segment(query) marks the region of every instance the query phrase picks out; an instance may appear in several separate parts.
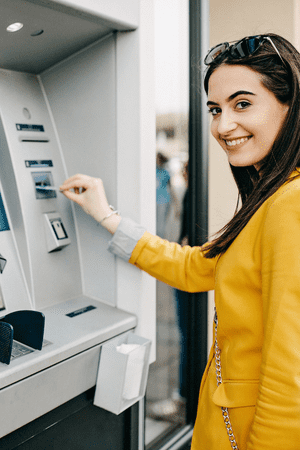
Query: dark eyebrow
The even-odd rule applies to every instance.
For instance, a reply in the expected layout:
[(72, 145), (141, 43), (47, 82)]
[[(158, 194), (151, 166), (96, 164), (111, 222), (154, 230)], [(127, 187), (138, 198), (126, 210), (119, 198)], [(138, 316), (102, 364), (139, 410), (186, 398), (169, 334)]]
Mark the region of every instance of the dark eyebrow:
[[(236, 97), (240, 95), (257, 95), (249, 91), (240, 90), (229, 96), (227, 100), (228, 102), (233, 100)], [(218, 103), (212, 101), (208, 101), (207, 104), (207, 106), (214, 105), (218, 105)]]
[(235, 92), (235, 93), (230, 96), (229, 95), (228, 101), (230, 101), (234, 99), (236, 97), (240, 95), (257, 95), (249, 91), (240, 90), (240, 91)]

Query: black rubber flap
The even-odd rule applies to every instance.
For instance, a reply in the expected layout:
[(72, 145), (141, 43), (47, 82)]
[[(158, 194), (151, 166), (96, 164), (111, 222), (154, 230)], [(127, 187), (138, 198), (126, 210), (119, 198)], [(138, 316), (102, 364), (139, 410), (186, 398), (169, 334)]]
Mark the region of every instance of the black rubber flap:
[(2, 322), (0, 322), (0, 362), (7, 364), (11, 363), (10, 362), (11, 355), (13, 342), (14, 331), (12, 325), (8, 323)]
[(14, 339), (28, 346), (38, 350), (42, 349), (45, 321), (45, 317), (43, 313), (37, 311), (31, 310), (20, 310), (8, 314), (0, 320), (7, 323), (13, 326), (14, 334)]

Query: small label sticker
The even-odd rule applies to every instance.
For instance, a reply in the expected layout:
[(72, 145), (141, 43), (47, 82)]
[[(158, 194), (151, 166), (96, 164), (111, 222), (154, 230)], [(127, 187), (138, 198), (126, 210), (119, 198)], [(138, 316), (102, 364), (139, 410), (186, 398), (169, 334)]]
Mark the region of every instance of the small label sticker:
[(95, 309), (96, 309), (96, 307), (92, 305), (91, 305), (84, 307), (70, 313), (69, 313), (65, 315), (71, 318), (75, 317), (82, 314), (92, 310)]
[(21, 124), (17, 123), (16, 126), (17, 130), (20, 131), (31, 131), (44, 132), (44, 128), (43, 125), (27, 124)]

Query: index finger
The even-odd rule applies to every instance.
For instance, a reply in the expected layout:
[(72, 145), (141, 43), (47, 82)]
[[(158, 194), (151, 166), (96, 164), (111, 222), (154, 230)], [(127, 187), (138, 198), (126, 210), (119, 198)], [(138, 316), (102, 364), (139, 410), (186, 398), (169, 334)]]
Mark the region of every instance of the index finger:
[(77, 188), (83, 188), (87, 189), (90, 185), (91, 181), (91, 178), (85, 175), (78, 174), (71, 177), (64, 181), (64, 183), (60, 186), (60, 190), (67, 190)]

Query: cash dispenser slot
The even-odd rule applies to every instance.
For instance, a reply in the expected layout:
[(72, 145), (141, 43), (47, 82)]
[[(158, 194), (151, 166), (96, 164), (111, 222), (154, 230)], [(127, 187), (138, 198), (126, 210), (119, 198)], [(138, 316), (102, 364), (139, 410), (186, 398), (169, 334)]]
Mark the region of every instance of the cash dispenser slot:
[(46, 137), (40, 138), (33, 136), (32, 137), (28, 136), (21, 136), (20, 134), (19, 139), (22, 142), (39, 143), (48, 143), (50, 141), (49, 138)]
[(8, 314), (0, 319), (0, 362), (7, 364), (10, 364), (14, 342), (17, 341), (18, 351), (24, 354), (34, 351), (30, 349), (41, 350), (43, 346), (43, 340), (45, 324), (45, 317), (43, 313), (32, 310), (20, 310)]

